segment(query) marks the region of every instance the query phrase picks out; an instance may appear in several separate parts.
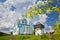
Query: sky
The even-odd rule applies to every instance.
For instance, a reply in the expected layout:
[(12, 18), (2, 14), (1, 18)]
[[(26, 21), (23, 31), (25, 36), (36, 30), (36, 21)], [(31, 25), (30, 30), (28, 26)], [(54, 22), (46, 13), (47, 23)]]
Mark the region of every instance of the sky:
[[(25, 11), (28, 10), (28, 7), (33, 5), (33, 4), (38, 2), (40, 0), (0, 0), (0, 31), (4, 32), (9, 33), (10, 30), (13, 29), (13, 25), (16, 23), (18, 18), (21, 17), (22, 13), (23, 15)], [(51, 26), (56, 23), (57, 20), (59, 19), (58, 16), (57, 12), (54, 11), (49, 14), (45, 14), (41, 15), (39, 13), (39, 16), (34, 16), (34, 18), (29, 21), (31, 22), (30, 25), (33, 26), (37, 21), (41, 21), (39, 22), (43, 24), (46, 26)], [(59, 8), (60, 6), (59, 7), (60, 4), (58, 4), (58, 6)], [(55, 6), (53, 3), (52, 6), (54, 5)], [(50, 4), (51, 4), (51, 3), (50, 2)], [(32, 23), (32, 21), (33, 21), (33, 22)]]

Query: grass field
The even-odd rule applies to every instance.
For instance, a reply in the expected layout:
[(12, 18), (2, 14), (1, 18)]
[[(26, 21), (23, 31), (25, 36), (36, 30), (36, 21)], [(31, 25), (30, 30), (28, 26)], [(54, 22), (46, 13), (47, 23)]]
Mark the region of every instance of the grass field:
[[(50, 39), (46, 36), (45, 35), (45, 39), (44, 36), (40, 36), (30, 35), (15, 35), (13, 38), (13, 40), (42, 40), (46, 39), (46, 40)], [(0, 40), (9, 40), (10, 38), (10, 36), (2, 36), (1, 35)]]
[[(49, 34), (45, 34), (40, 36), (30, 35), (17, 35), (13, 36), (13, 40), (49, 40)], [(54, 34), (53, 36), (53, 40), (60, 40), (60, 34)], [(0, 40), (10, 40), (10, 36), (0, 36)]]

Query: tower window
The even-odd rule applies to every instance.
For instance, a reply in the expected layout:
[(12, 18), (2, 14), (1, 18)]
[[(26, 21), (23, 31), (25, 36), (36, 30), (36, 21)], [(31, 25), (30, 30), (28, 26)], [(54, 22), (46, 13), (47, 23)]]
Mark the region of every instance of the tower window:
[(27, 20), (25, 19), (23, 20), (22, 21), (23, 24), (27, 24)]

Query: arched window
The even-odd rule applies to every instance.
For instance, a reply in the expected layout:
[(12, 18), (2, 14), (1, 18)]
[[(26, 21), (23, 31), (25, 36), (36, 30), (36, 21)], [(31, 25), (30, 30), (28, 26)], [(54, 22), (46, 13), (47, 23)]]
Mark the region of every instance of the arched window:
[(27, 20), (25, 19), (23, 19), (22, 22), (22, 24), (27, 24)]

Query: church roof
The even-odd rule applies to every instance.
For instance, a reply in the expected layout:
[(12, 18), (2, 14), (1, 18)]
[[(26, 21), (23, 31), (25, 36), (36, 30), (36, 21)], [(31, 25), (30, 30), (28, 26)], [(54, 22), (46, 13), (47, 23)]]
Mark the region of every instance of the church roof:
[(34, 25), (34, 29), (39, 28), (41, 29), (44, 28), (44, 25), (39, 22), (38, 22)]

